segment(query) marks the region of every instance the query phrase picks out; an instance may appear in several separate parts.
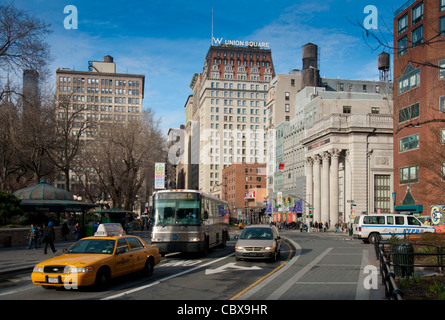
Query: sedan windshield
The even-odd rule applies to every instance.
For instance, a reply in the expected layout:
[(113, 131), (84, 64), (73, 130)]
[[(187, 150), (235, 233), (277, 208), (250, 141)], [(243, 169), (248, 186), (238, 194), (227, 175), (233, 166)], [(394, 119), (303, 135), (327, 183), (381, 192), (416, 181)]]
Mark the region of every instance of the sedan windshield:
[(248, 229), (244, 229), (240, 237), (240, 239), (255, 239), (268, 240), (272, 240), (273, 238), (273, 233), (271, 229), (265, 228), (246, 228)]
[(67, 250), (66, 253), (81, 253), (102, 254), (113, 254), (115, 245), (115, 240), (103, 239), (84, 239), (86, 240), (81, 240), (76, 243)]

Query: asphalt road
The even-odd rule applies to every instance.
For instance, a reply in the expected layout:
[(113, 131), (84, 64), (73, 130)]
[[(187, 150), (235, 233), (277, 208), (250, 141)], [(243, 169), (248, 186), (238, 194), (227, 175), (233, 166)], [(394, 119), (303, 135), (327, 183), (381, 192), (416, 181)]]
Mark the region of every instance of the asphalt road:
[[(176, 306), (168, 311), (174, 313), (181, 312), (183, 302), (199, 302), (204, 306), (211, 301), (230, 301), (243, 304), (247, 301), (264, 302), (268, 301), (303, 300), (383, 300), (384, 295), (380, 280), (374, 279), (374, 283), (378, 283), (378, 289), (366, 289), (365, 281), (369, 283), (369, 274), (363, 271), (377, 264), (373, 257), (372, 246), (350, 238), (349, 236), (330, 233), (302, 233), (292, 230), (280, 233), (285, 240), (282, 246), (282, 254), (277, 262), (259, 261), (236, 261), (234, 255), (235, 240), (230, 240), (225, 248), (211, 250), (206, 257), (178, 254), (167, 255), (155, 269), (154, 274), (148, 278), (138, 275), (127, 276), (113, 281), (110, 287), (104, 291), (97, 291), (89, 289), (69, 290), (62, 289), (52, 290), (45, 290), (30, 283), (30, 272), (4, 275), (0, 279), (0, 300), (110, 300), (175, 301)], [(224, 309), (220, 308), (217, 312), (222, 313)], [(231, 311), (228, 307), (223, 312)]]

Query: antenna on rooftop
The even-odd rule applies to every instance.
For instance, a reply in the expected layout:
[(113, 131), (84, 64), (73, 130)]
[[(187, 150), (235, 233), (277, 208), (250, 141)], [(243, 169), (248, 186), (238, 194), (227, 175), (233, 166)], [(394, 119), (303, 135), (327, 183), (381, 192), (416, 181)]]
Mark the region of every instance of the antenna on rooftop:
[(211, 45), (213, 45), (214, 28), (214, 21), (213, 6), (212, 8), (212, 18), (211, 33)]

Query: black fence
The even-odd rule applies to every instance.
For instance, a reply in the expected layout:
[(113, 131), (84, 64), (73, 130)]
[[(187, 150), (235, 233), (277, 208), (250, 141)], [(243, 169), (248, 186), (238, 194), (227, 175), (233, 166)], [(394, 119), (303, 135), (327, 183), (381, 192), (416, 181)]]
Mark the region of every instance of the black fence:
[(376, 255), (379, 260), (382, 283), (385, 287), (385, 298), (391, 300), (403, 300), (403, 291), (397, 286), (396, 279), (407, 278), (413, 276), (415, 268), (427, 268), (431, 270), (436, 270), (443, 272), (445, 267), (444, 263), (445, 247), (430, 244), (404, 243), (395, 243), (376, 241), (375, 244)]

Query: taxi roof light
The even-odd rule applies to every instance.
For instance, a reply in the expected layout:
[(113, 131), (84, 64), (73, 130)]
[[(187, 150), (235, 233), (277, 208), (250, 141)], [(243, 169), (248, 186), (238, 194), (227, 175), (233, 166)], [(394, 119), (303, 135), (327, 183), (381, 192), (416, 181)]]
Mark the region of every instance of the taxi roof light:
[(126, 234), (125, 233), (120, 223), (106, 223), (104, 224), (100, 224), (98, 227), (97, 231), (95, 232), (94, 236), (114, 236)]

